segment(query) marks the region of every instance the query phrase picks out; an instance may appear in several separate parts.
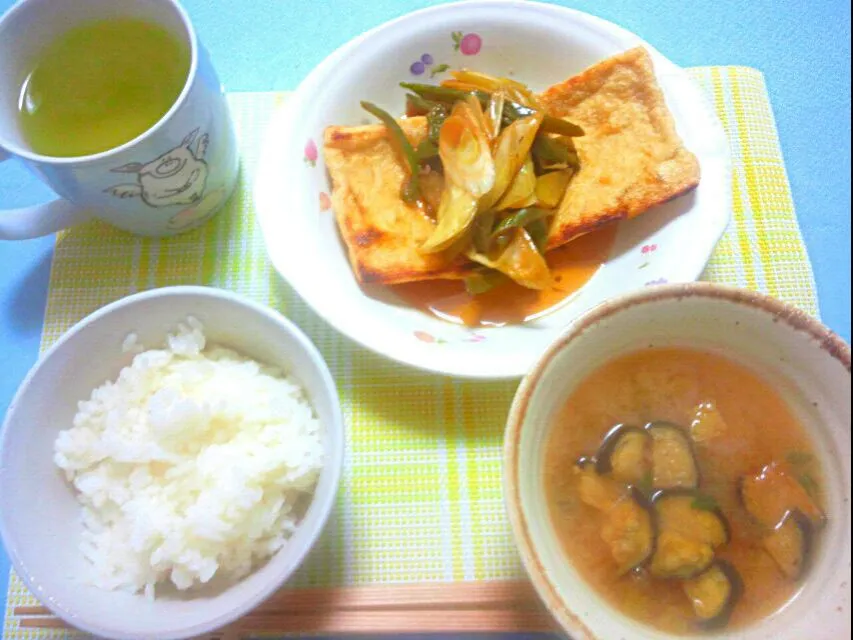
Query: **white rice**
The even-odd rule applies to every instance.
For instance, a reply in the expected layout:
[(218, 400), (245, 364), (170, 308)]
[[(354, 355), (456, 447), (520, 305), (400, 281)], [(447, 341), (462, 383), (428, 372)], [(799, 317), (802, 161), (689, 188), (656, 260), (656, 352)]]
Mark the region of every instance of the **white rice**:
[(64, 470), (82, 506), (84, 528), (80, 550), (91, 563), (91, 583), (105, 589), (121, 589), (153, 597), (155, 584), (169, 581), (182, 590), (207, 582), (214, 576), (237, 580), (284, 545), (298, 523), (301, 503), (312, 494), (323, 464), (322, 428), (298, 383), (281, 372), (221, 347), (206, 346), (202, 325), (191, 317), (167, 341), (166, 349), (142, 351), (135, 335), (128, 336), (122, 350), (139, 352), (114, 382), (108, 382), (93, 391), (89, 400), (80, 402), (71, 428), (60, 433), (55, 443), (55, 463)]

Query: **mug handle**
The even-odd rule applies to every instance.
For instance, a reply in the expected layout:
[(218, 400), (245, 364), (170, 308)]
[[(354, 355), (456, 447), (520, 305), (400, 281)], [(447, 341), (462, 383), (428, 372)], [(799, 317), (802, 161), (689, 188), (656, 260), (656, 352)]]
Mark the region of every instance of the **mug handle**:
[[(13, 209), (0, 209), (0, 240), (18, 240), (34, 238), (50, 234), (59, 230), (90, 219), (92, 214), (65, 200), (58, 199), (45, 204)], [(0, 148), (0, 164), (11, 157), (4, 149)]]

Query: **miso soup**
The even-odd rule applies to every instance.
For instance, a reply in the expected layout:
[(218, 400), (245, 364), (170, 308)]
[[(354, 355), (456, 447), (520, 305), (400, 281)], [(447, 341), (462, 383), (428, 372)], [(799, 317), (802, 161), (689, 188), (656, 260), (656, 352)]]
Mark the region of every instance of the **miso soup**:
[(795, 595), (804, 579), (825, 519), (821, 469), (810, 439), (780, 394), (750, 370), (718, 355), (693, 349), (645, 349), (609, 362), (589, 376), (570, 394), (551, 432), (546, 454), (545, 483), (551, 518), (568, 560), (601, 596), (626, 615), (669, 633), (691, 634), (711, 628), (736, 629), (773, 613)]

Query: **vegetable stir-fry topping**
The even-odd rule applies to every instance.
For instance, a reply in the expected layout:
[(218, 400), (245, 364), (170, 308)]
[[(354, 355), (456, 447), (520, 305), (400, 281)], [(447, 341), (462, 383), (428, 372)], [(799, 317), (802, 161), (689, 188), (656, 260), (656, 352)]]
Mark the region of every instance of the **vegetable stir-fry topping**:
[(583, 129), (574, 123), (545, 114), (531, 89), (514, 80), (463, 69), (449, 72), (451, 77), (438, 85), (400, 83), (406, 91), (406, 116), (426, 116), (428, 135), (414, 148), (394, 118), (371, 103), (362, 102), (362, 106), (384, 123), (410, 174), (400, 195), (408, 203), (422, 201), (418, 178), (422, 171), (440, 170), (444, 177), (444, 189), (435, 215), (436, 229), (420, 248), (425, 253), (463, 254), (481, 266), (466, 282), (467, 291), (476, 295), (511, 280), (527, 288), (540, 290), (548, 287), (552, 279), (543, 254), (551, 220), (581, 162), (572, 138), (584, 136)]

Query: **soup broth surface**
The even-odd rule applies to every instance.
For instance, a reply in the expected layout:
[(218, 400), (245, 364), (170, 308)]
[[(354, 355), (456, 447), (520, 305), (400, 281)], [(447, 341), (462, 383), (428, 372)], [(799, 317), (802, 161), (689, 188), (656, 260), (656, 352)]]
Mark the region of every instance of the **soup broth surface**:
[(597, 593), (628, 616), (670, 633), (690, 634), (702, 631), (692, 606), (679, 581), (653, 577), (646, 567), (621, 574), (602, 535), (602, 513), (580, 500), (578, 459), (595, 455), (605, 436), (616, 424), (643, 425), (664, 420), (683, 427), (690, 435), (701, 476), (700, 491), (716, 502), (731, 527), (731, 541), (716, 550), (716, 556), (734, 566), (743, 580), (744, 589), (727, 623), (726, 629), (742, 627), (773, 613), (795, 595), (802, 581), (787, 578), (761, 544), (767, 529), (758, 525), (742, 505), (738, 488), (740, 478), (758, 473), (768, 464), (776, 463), (801, 480), (817, 504), (822, 505), (822, 477), (811, 441), (781, 395), (752, 371), (717, 354), (680, 348), (645, 349), (607, 363), (584, 380), (568, 398), (551, 431), (546, 452), (544, 483), (552, 522), (568, 559)]

